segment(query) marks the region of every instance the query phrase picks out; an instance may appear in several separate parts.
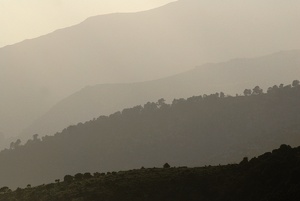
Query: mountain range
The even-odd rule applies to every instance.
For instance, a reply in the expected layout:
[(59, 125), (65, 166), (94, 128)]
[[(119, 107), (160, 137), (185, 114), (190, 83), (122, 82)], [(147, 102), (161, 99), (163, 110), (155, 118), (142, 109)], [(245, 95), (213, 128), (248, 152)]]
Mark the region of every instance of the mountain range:
[(295, 146), (299, 145), (300, 115), (300, 82), (296, 80), (288, 85), (276, 85), (269, 87), (265, 94), (259, 86), (252, 89), (248, 88), (243, 95), (233, 96), (227, 96), (223, 93), (205, 94), (182, 99), (175, 99), (168, 105), (162, 98), (156, 102), (150, 102), (117, 112), (108, 116), (103, 115), (87, 122), (68, 127), (53, 136), (45, 136), (41, 138), (37, 135), (23, 144), (18, 140), (11, 144), (10, 149), (6, 149), (0, 152), (0, 186), (23, 187), (28, 184), (37, 185), (50, 182), (56, 179), (61, 179), (67, 174), (75, 174), (81, 172), (114, 171), (133, 169), (143, 167), (159, 167), (166, 162), (178, 166), (190, 166), (213, 165), (233, 163), (240, 161), (244, 157), (252, 157), (284, 144)]
[(7, 136), (17, 135), (46, 112), (59, 101), (86, 86), (107, 83), (129, 83), (157, 79), (179, 73), (208, 62), (220, 62), (235, 58), (260, 56), (283, 50), (299, 49), (300, 45), (298, 37), (300, 33), (298, 26), (299, 22), (299, 1), (284, 2), (276, 1), (272, 2), (266, 1), (219, 1), (181, 0), (156, 9), (135, 13), (119, 13), (92, 17), (77, 25), (59, 30), (43, 36), (6, 47), (0, 49), (0, 64), (1, 68), (0, 81), (1, 102), (0, 107), (0, 132)]
[(284, 84), (290, 83), (290, 80), (295, 80), (300, 73), (300, 50), (294, 50), (292, 51), (285, 51), (257, 58), (237, 59), (222, 63), (208, 64), (195, 68), (189, 71), (165, 78), (152, 81), (132, 83), (114, 84), (103, 84), (86, 87), (61, 101), (53, 107), (44, 115), (36, 121), (22, 133), (21, 140), (26, 140), (34, 134), (45, 135), (52, 135), (71, 125), (75, 125), (80, 122), (84, 122), (96, 118), (101, 115), (108, 115), (126, 108), (146, 103), (147, 101), (154, 102), (162, 98), (169, 102), (176, 98), (186, 98), (200, 94), (209, 94), (213, 92), (224, 92), (225, 94), (234, 95), (243, 93), (243, 90), (247, 88), (253, 88), (257, 85), (266, 90), (268, 86), (274, 86), (279, 81)]

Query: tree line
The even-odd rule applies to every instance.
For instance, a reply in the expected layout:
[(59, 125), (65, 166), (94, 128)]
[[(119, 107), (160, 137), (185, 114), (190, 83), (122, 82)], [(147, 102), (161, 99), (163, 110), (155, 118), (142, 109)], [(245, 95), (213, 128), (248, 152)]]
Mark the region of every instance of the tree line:
[(174, 99), (172, 103), (168, 104), (163, 99), (126, 109), (107, 116), (102, 116), (86, 122), (71, 126), (52, 136), (45, 136), (41, 138), (36, 135), (23, 145), (18, 142), (13, 144), (10, 149), (3, 150), (0, 154), (0, 186), (19, 187), (26, 186), (27, 184), (36, 185), (53, 181), (57, 179), (63, 180), (65, 174), (74, 175), (79, 172), (116, 171), (124, 169), (132, 169), (143, 166), (150, 167), (159, 166), (167, 161), (176, 166), (193, 166), (225, 164), (235, 162), (246, 156), (251, 157), (277, 147), (281, 144), (299, 145), (300, 141), (299, 133), (300, 129), (300, 90), (299, 81), (295, 81), (290, 85), (282, 85), (270, 87), (265, 93), (259, 87), (255, 87), (243, 95), (230, 96), (223, 93), (195, 96), (185, 99)]

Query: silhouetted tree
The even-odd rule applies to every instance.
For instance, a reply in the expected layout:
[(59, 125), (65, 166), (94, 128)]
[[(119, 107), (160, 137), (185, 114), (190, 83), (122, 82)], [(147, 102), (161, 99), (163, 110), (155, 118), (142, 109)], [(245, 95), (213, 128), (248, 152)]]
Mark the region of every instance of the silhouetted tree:
[(267, 90), (267, 93), (271, 93), (273, 90), (272, 86), (271, 88), (270, 86)]
[(299, 86), (300, 85), (300, 81), (299, 80), (295, 80), (292, 82), (292, 86), (295, 87)]
[(256, 86), (253, 90), (252, 94), (255, 95), (259, 95), (263, 93), (263, 90), (258, 86)]
[(3, 193), (1, 194), (6, 193), (12, 192), (11, 191), (11, 189), (9, 187), (5, 186), (5, 187), (0, 188), (0, 193)]
[(170, 168), (171, 166), (167, 163), (166, 162), (163, 166), (163, 168)]
[(10, 144), (10, 149), (14, 149), (15, 146), (13, 145), (16, 143), (12, 142)]
[(244, 93), (244, 96), (248, 96), (252, 94), (252, 90), (250, 89), (245, 89), (243, 93)]
[(267, 93), (277, 92), (279, 89), (280, 88), (276, 85), (272, 86), (274, 87), (269, 87), (267, 91)]
[(10, 149), (15, 149), (20, 146), (21, 142), (21, 140), (19, 139), (17, 139), (16, 142), (11, 142), (10, 145)]
[(88, 179), (92, 178), (92, 177), (91, 173), (87, 172), (88, 173), (84, 173), (83, 176), (84, 179)]
[(15, 148), (20, 146), (21, 142), (20, 138), (19, 140), (18, 138), (15, 143)]
[(165, 101), (166, 100), (162, 98), (157, 101), (157, 105), (160, 107), (166, 104)]
[(68, 183), (72, 182), (74, 178), (72, 177), (74, 176), (69, 175), (65, 175), (64, 178), (64, 182)]
[(33, 141), (35, 142), (41, 140), (38, 138), (38, 134), (34, 134), (33, 137)]
[(77, 173), (74, 177), (75, 180), (82, 180), (83, 178), (83, 174), (81, 173)]
[(157, 104), (152, 102), (147, 102), (144, 106), (144, 111), (147, 111), (145, 112), (149, 111), (153, 111), (157, 109)]
[(101, 175), (101, 173), (97, 172), (96, 172), (92, 175), (95, 177), (100, 177)]
[[(181, 104), (179, 103), (184, 103), (185, 101), (185, 99), (181, 98), (179, 99), (175, 99), (172, 101), (172, 105)], [(206, 98), (208, 96), (204, 94), (203, 97), (204, 98)]]

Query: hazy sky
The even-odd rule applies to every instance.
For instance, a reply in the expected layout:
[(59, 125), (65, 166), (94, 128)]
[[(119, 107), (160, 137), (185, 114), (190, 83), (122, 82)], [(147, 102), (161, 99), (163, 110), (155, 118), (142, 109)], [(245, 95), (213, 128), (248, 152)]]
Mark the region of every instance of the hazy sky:
[(97, 0), (0, 0), (0, 47), (6, 45), (15, 43), (27, 39), (36, 37), (53, 31), (57, 29), (73, 25), (82, 21), (91, 16), (108, 13), (119, 12), (134, 12), (148, 9), (160, 6), (175, 0)]

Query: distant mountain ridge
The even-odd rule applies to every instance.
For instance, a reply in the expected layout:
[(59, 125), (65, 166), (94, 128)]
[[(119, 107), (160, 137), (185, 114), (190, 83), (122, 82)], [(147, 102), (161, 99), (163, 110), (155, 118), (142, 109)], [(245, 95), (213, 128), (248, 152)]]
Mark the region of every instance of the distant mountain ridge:
[(284, 84), (288, 83), (292, 80), (297, 79), (297, 75), (300, 75), (300, 50), (293, 50), (291, 51), (284, 51), (262, 57), (243, 59), (235, 59), (228, 62), (202, 65), (192, 70), (169, 77), (157, 80), (137, 83), (111, 84), (104, 84), (87, 87), (73, 94), (60, 102), (41, 118), (23, 132), (22, 139), (31, 138), (32, 134), (48, 135), (52, 135), (68, 126), (87, 121), (102, 115), (108, 115), (128, 107), (132, 107), (136, 105), (143, 104), (148, 101), (156, 101), (161, 98), (165, 99), (169, 102), (176, 98), (185, 98), (199, 94), (208, 94), (212, 92), (221, 92), (232, 95), (240, 94), (246, 87), (258, 85), (264, 89), (280, 82)]
[(207, 62), (219, 62), (238, 57), (249, 57), (267, 54), (281, 50), (300, 48), (299, 39), (300, 31), (298, 26), (300, 17), (298, 7), (300, 3), (296, 1), (290, 1), (283, 3), (279, 1), (272, 2), (255, 0), (243, 1), (219, 1), (181, 0), (156, 9), (137, 13), (121, 13), (92, 17), (78, 25), (56, 31), (41, 37), (5, 47), (0, 49), (0, 90), (2, 99), (0, 105), (0, 131), (7, 135), (17, 134), (45, 112), (56, 103), (84, 86), (106, 83), (135, 82), (156, 79), (182, 72)]

